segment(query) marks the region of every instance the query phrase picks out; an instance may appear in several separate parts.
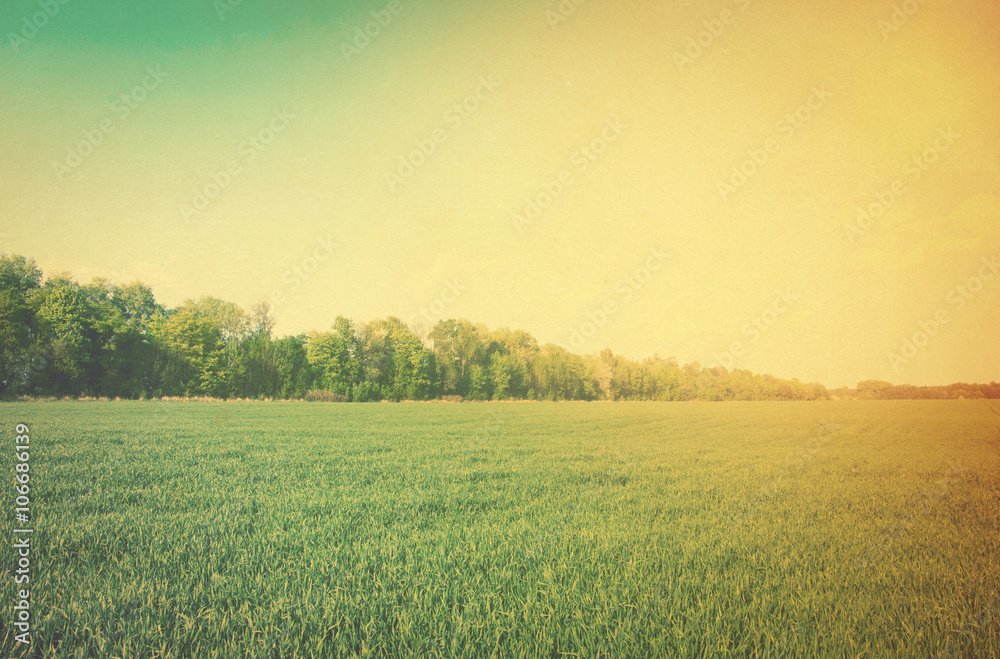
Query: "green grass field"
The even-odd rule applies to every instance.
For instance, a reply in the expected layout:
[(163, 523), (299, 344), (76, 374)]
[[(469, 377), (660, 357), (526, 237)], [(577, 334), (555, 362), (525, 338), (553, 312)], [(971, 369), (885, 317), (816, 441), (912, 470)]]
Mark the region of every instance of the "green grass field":
[(1000, 415), (982, 401), (815, 402), (811, 403), (377, 404), (101, 402), (12, 403), (0, 405), (7, 518), (0, 611), (3, 617), (0, 656), (20, 656), (22, 647), (14, 641), (14, 436), (17, 422), (30, 425), (32, 536), (30, 591), (34, 633), (31, 657), (698, 657), (703, 656), (1000, 657)]

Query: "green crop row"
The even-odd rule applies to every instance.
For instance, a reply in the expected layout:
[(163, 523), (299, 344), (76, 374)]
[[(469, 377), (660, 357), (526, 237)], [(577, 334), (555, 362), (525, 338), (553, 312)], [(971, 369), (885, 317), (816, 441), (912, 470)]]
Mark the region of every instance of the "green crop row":
[[(0, 404), (0, 427), (12, 441), (16, 422), (30, 425), (32, 446), (32, 647), (17, 644), (12, 621), (15, 558), (9, 546), (2, 557), (0, 655), (51, 657), (503, 657), (912, 656), (997, 657), (1000, 652), (1000, 418), (982, 401), (891, 401), (806, 403), (426, 404), (189, 403), (148, 401)], [(13, 448), (0, 454), (5, 505), (13, 516)]]

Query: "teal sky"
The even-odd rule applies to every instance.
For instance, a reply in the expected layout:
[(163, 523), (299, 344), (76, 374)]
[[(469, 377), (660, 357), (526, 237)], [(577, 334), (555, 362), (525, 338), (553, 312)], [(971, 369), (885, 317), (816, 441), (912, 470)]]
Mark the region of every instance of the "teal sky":
[[(841, 386), (867, 377), (921, 384), (1000, 380), (1000, 276), (986, 280), (983, 261), (1000, 255), (1000, 7), (994, 2), (928, 3), (890, 29), (894, 3), (620, 2), (586, 1), (555, 22), (560, 2), (266, 2), (247, 0), (221, 15), (212, 0), (164, 3), (68, 1), (27, 39), (23, 24), (41, 11), (38, 2), (9, 0), (0, 9), (0, 250), (34, 257), (46, 273), (143, 281), (169, 306), (206, 294), (248, 306), (270, 298), (280, 334), (326, 329), (338, 313), (360, 321), (394, 315), (419, 326), (448, 316), (529, 330), (538, 338), (588, 354), (606, 346), (634, 358), (657, 354)], [(908, 357), (902, 346), (940, 312), (949, 319)], [(554, 199), (529, 225), (514, 218), (549, 188)], [(857, 210), (891, 198), (887, 212), (859, 230)], [(374, 34), (374, 12), (384, 20), (374, 36), (345, 50), (366, 25)], [(722, 188), (740, 166), (753, 170), (740, 187)], [(197, 209), (197, 192), (213, 192), (214, 181), (225, 182), (204, 209)], [(400, 158), (417, 165), (404, 178)], [(669, 256), (648, 261), (654, 248)]]

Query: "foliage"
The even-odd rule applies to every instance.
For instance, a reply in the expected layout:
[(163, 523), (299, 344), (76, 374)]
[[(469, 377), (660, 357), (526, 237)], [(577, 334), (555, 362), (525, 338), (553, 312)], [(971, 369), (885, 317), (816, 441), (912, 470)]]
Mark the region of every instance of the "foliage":
[[(441, 319), (429, 332), (426, 344), (398, 318), (391, 317), (360, 324), (338, 315), (329, 330), (292, 337), (273, 338), (274, 321), (267, 303), (256, 304), (248, 313), (236, 304), (208, 296), (167, 309), (157, 303), (151, 290), (139, 282), (121, 285), (98, 278), (83, 287), (65, 273), (45, 280), (34, 262), (19, 256), (0, 255), (0, 396), (105, 396), (135, 399), (168, 396), (271, 399), (304, 397), (310, 391), (327, 391), (348, 402), (422, 400), (456, 397), (466, 400), (616, 400), (620, 401), (825, 400), (831, 396), (822, 385), (781, 379), (744, 370), (704, 369), (696, 362), (681, 367), (675, 359), (656, 356), (640, 361), (626, 359), (606, 349), (597, 355), (579, 355), (553, 344), (541, 345), (526, 331), (503, 328), (492, 330), (464, 319)], [(998, 385), (955, 385), (945, 388), (915, 388), (868, 380), (859, 384), (855, 396), (862, 398), (1000, 398)]]
[(914, 399), (925, 400), (961, 399), (1000, 399), (1000, 383), (994, 382), (980, 384), (968, 383), (955, 383), (944, 386), (891, 385), (887, 382), (869, 380), (858, 383), (856, 390), (843, 387), (830, 391), (830, 394), (840, 399), (863, 399), (894, 400)]

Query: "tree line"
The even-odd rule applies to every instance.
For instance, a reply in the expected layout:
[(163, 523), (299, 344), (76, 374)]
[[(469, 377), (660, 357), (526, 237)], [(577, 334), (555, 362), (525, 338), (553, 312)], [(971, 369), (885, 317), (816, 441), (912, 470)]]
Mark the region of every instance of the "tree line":
[(823, 400), (831, 398), (825, 386), (719, 367), (703, 368), (696, 362), (680, 366), (675, 359), (656, 356), (639, 361), (627, 359), (606, 349), (595, 355), (579, 355), (552, 344), (541, 345), (528, 332), (503, 328), (494, 330), (462, 319), (439, 320), (423, 339), (398, 318), (391, 317), (360, 324), (338, 315), (329, 330), (274, 338), (273, 322), (267, 302), (245, 310), (233, 303), (211, 297), (189, 300), (172, 309), (158, 304), (150, 288), (139, 282), (122, 285), (98, 278), (83, 286), (65, 274), (44, 278), (34, 261), (18, 255), (0, 255), (0, 396), (73, 396), (147, 398), (162, 396), (271, 399), (316, 399), (350, 401), (450, 400)]
[(839, 399), (885, 400), (919, 399), (923, 400), (942, 399), (1000, 399), (1000, 383), (994, 382), (986, 384), (955, 383), (943, 386), (918, 386), (905, 384), (895, 385), (886, 381), (874, 380), (866, 380), (858, 383), (854, 389), (843, 387), (830, 390), (831, 397)]

